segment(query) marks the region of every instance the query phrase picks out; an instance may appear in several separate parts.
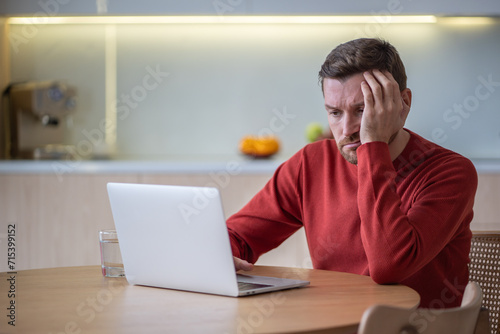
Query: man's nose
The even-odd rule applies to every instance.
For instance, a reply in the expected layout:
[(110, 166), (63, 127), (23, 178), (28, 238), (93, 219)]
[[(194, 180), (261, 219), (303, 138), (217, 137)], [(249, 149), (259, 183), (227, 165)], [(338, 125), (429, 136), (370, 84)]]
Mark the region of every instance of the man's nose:
[(361, 117), (358, 117), (348, 114), (344, 116), (343, 125), (343, 135), (346, 137), (352, 136), (354, 134), (360, 131), (360, 129)]

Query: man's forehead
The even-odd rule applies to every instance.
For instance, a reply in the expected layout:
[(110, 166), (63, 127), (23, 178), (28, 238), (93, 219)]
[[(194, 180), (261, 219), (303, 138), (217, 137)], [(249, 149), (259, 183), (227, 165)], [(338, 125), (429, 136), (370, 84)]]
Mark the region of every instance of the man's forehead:
[(342, 78), (328, 78), (328, 77), (323, 79), (323, 86), (340, 87), (348, 87), (353, 85), (358, 86), (359, 86), (361, 82), (365, 80), (363, 74), (364, 73), (358, 73)]
[(332, 108), (341, 108), (347, 105), (352, 106), (360, 106), (364, 105), (364, 100), (361, 88), (361, 83), (364, 79), (362, 75), (356, 78), (352, 77), (346, 80), (341, 80), (330, 78), (326, 78), (324, 84), (324, 92), (325, 106)]

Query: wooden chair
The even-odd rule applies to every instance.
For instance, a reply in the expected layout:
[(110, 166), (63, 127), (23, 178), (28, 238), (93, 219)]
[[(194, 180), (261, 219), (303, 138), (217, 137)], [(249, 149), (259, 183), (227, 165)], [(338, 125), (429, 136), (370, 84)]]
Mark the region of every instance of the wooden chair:
[(489, 325), (491, 329), (491, 334), (496, 334), (500, 333), (499, 328), (500, 302), (500, 232), (474, 232), (471, 243), (469, 270), (469, 280), (478, 283), (483, 292), (483, 301), (482, 306), (486, 308), (489, 315)]
[(480, 286), (474, 282), (469, 282), (465, 290), (461, 306), (459, 307), (444, 309), (407, 309), (381, 305), (375, 305), (367, 309), (363, 315), (359, 328), (358, 334), (441, 334), (445, 333), (456, 334), (474, 334), (476, 323), (481, 306), (482, 298), (482, 292)]

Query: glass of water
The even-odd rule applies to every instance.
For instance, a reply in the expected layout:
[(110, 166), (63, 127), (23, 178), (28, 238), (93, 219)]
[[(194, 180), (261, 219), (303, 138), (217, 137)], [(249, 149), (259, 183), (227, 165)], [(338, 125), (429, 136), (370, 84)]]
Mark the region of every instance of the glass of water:
[(119, 246), (116, 230), (100, 230), (99, 233), (100, 248), (101, 254), (101, 262), (102, 272), (103, 276), (108, 277), (120, 277), (124, 276), (124, 269)]

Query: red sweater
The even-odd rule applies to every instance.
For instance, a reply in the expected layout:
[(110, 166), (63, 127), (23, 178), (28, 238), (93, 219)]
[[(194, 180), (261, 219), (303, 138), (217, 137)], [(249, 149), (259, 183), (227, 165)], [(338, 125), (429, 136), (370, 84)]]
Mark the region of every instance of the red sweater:
[(391, 161), (387, 143), (374, 142), (361, 145), (357, 150), (358, 166), (348, 163), (340, 154), (334, 141), (326, 140), (307, 145), (278, 168), (269, 182), (249, 203), (227, 220), (234, 255), (254, 263), (260, 255), (278, 246), (298, 229), (304, 227), (314, 268), (368, 275), (378, 284), (399, 283), (415, 289), (421, 296), (421, 307), (441, 308), (458, 306), (468, 279), (468, 267), (471, 233), (469, 224), (473, 216), (473, 204), (477, 183), (477, 176), (474, 166), (468, 159), (432, 143), (409, 131), (411, 135), (409, 143), (399, 157)]

